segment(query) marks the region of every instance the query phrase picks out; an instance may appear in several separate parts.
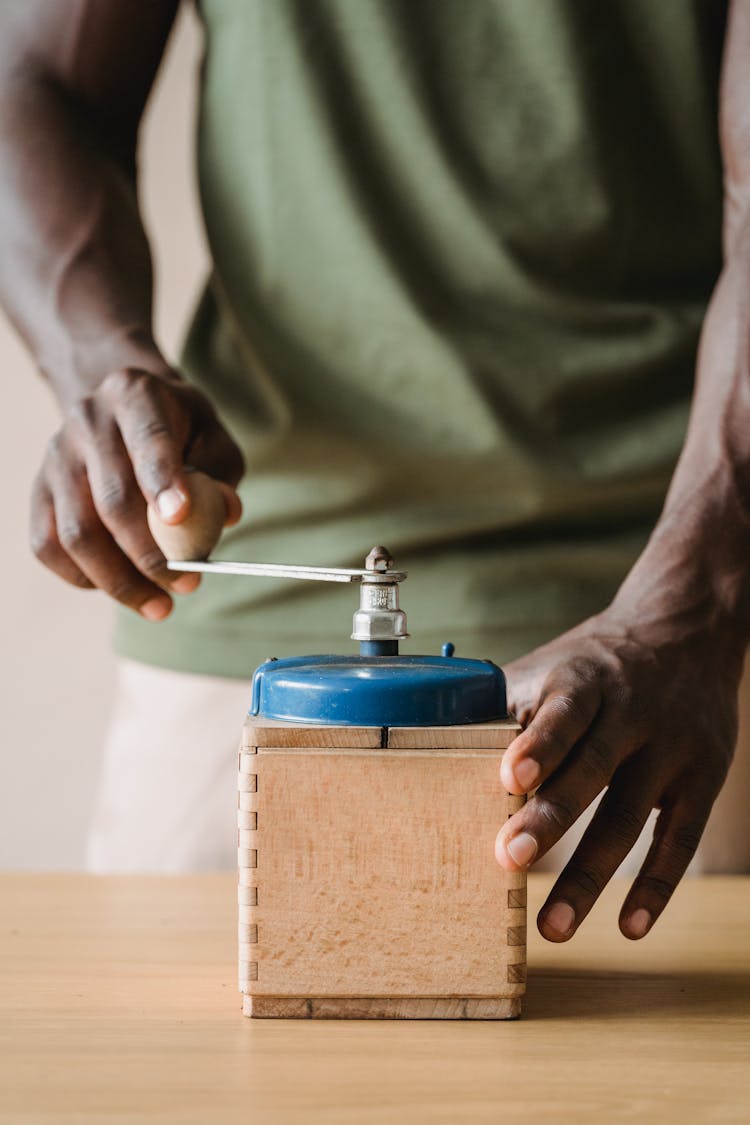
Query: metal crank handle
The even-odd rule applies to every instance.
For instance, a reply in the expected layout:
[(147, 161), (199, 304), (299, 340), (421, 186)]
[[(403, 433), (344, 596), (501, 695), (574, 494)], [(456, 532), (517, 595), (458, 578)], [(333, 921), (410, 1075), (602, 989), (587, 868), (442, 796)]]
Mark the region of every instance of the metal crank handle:
[(399, 640), (407, 637), (406, 616), (399, 606), (399, 583), (407, 577), (407, 572), (388, 569), (394, 564), (389, 552), (384, 547), (374, 547), (367, 556), (364, 569), (332, 568), (298, 565), (253, 563), (225, 560), (195, 559), (169, 560), (167, 564), (169, 570), (213, 574), (245, 576), (260, 576), (353, 584), (360, 585), (360, 605), (353, 618), (352, 639), (359, 641), (361, 656), (397, 656)]
[(301, 565), (271, 564), (213, 560), (171, 560), (167, 562), (168, 569), (175, 571), (244, 576), (261, 576), (341, 583), (399, 583), (407, 577), (406, 572), (387, 570), (314, 567)]

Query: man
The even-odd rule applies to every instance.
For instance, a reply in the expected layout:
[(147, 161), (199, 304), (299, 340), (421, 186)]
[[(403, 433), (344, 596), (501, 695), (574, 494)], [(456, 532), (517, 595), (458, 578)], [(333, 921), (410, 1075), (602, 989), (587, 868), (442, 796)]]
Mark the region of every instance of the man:
[[(606, 786), (601, 805), (540, 914), (539, 928), (550, 941), (570, 938), (657, 807), (654, 841), (621, 910), (620, 930), (632, 939), (649, 931), (690, 862), (733, 755), (737, 691), (749, 626), (750, 377), (748, 370), (750, 11), (708, 2), (475, 1), (202, 0), (207, 39), (199, 148), (202, 199), (214, 266), (177, 373), (152, 339), (150, 259), (136, 201), (137, 126), (175, 14), (176, 1), (30, 0), (0, 13), (2, 297), (62, 405), (62, 426), (50, 444), (32, 500), (32, 536), (37, 556), (69, 583), (103, 589), (123, 605), (117, 647), (125, 658), (93, 847), (99, 867), (125, 865), (142, 837), (165, 867), (187, 864), (216, 830), (205, 808), (221, 809), (235, 747), (218, 739), (220, 686), (270, 653), (340, 650), (346, 612), (336, 591), (210, 582), (172, 610), (173, 596), (195, 590), (194, 577), (170, 575), (146, 528), (147, 500), (176, 524), (188, 514), (184, 465), (198, 466), (224, 482), (230, 520), (239, 514), (239, 480), (248, 516), (226, 536), (226, 557), (354, 565), (377, 539), (419, 578), (409, 590), (410, 625), (424, 650), (450, 637), (463, 653), (506, 662), (511, 706), (526, 728), (502, 761), (501, 778), (510, 791), (539, 793), (498, 832), (497, 861), (512, 871), (542, 858)], [(165, 808), (190, 845), (170, 856), (148, 803)], [(725, 265), (720, 256), (722, 186), (717, 121), (721, 65)]]

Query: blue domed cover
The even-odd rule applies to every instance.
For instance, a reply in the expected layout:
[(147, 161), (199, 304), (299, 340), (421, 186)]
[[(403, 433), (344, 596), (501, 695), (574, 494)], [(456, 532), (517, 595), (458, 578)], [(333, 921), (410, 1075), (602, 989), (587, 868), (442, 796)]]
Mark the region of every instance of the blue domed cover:
[(253, 677), (250, 715), (285, 721), (346, 726), (434, 726), (485, 722), (506, 718), (505, 678), (501, 669), (489, 661), (440, 656), (410, 656), (376, 657), (325, 655), (312, 655), (267, 661), (258, 668)]

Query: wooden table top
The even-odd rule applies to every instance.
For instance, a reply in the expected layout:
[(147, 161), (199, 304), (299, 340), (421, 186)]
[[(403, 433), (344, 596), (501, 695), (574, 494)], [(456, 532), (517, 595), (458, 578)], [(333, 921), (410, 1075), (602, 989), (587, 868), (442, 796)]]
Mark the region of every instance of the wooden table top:
[[(235, 978), (235, 882), (233, 876), (141, 877), (32, 876), (0, 875), (0, 1121), (18, 1125), (126, 1122), (197, 1125), (231, 1122), (304, 1122), (308, 1125), (535, 1122), (562, 1123), (749, 1121), (750, 1113), (750, 878), (706, 878), (683, 882), (668, 913), (642, 943), (630, 944), (618, 934), (615, 923), (625, 884), (612, 886), (581, 931), (567, 947), (545, 944), (530, 925), (529, 976), (524, 1018), (517, 1022), (250, 1021), (241, 1016)], [(530, 920), (543, 899), (550, 880), (540, 875), (530, 879)]]

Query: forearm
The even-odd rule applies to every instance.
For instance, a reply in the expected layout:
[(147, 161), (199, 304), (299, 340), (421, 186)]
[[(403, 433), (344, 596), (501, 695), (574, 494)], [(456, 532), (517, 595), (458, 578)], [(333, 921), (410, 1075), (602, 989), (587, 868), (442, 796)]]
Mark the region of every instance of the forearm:
[(42, 75), (28, 72), (4, 78), (0, 90), (0, 298), (62, 404), (68, 405), (96, 387), (108, 373), (126, 365), (166, 370), (151, 334), (152, 277), (148, 244), (138, 210), (133, 152), (108, 141), (101, 126), (68, 94)]
[(686, 624), (732, 636), (742, 648), (750, 638), (750, 372), (747, 361), (750, 356), (750, 223), (739, 233), (713, 295), (704, 324), (699, 351), (695, 389), (686, 439), (660, 518), (644, 552), (622, 586), (613, 606), (630, 611), (635, 603), (641, 618), (680, 615)]
[(147, 243), (138, 212), (135, 184), (135, 145), (139, 121), (175, 16), (178, 0), (153, 0), (138, 6), (123, 0), (26, 0), (0, 6), (0, 297), (65, 407), (95, 389), (110, 371), (123, 367), (154, 369), (165, 368), (151, 334), (151, 271)]
[(725, 192), (724, 207), (724, 267), (716, 287), (703, 325), (688, 433), (661, 517), (643, 555), (622, 586), (614, 605), (631, 613), (635, 601), (640, 614), (654, 618), (661, 612), (674, 617), (681, 605), (684, 622), (694, 618), (699, 628), (718, 631), (743, 650), (750, 639), (750, 106), (747, 95), (748, 60), (750, 56), (750, 9), (747, 4), (733, 2), (730, 6), (722, 74), (720, 125)]

